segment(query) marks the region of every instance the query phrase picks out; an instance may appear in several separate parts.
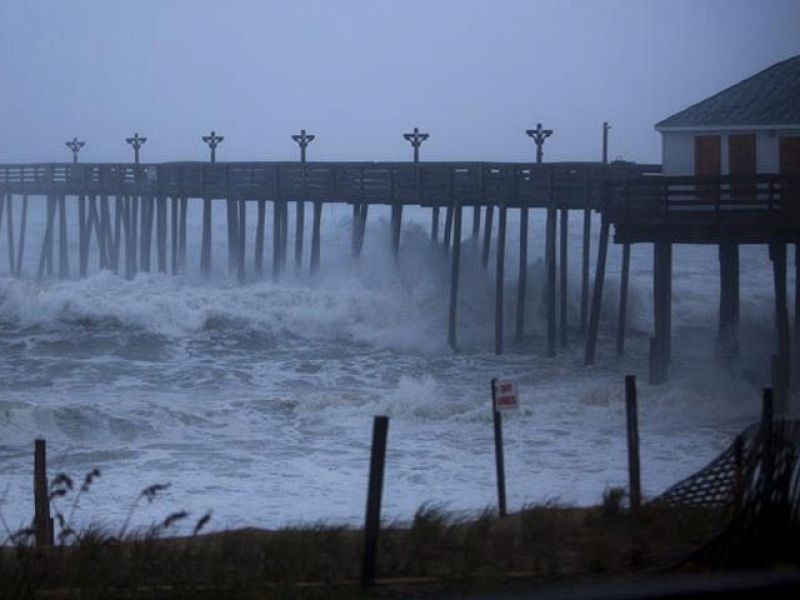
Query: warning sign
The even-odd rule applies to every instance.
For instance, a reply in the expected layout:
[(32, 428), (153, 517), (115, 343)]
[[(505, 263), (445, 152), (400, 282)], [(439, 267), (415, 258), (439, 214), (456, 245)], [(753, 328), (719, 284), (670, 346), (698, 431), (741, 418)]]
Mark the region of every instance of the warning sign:
[(515, 382), (508, 380), (494, 380), (494, 409), (498, 411), (516, 409), (518, 408), (518, 397), (517, 388)]

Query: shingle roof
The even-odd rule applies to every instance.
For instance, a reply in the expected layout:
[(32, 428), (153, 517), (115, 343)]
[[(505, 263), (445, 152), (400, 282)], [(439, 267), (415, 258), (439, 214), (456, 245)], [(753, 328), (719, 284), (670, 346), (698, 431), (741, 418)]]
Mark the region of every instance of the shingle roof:
[(800, 54), (774, 65), (736, 84), (657, 123), (655, 128), (724, 126), (739, 125), (800, 125)]

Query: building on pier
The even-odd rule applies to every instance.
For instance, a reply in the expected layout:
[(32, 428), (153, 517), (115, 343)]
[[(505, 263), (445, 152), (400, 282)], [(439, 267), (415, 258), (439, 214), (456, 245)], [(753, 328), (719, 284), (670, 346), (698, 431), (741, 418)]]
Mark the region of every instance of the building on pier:
[(662, 135), (663, 161), (663, 174), (670, 176), (751, 176), (762, 174), (800, 175), (800, 54), (776, 64), (659, 122), (655, 127)]

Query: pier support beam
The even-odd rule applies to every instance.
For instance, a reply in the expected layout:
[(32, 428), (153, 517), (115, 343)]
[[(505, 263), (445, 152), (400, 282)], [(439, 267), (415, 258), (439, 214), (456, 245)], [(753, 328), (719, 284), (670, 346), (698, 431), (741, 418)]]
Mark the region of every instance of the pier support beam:
[[(399, 257), (399, 249), (402, 224), (403, 204), (397, 203), (392, 206), (391, 220), (392, 238), (392, 250), (396, 262)], [(360, 232), (361, 234), (361, 243), (363, 243), (363, 239), (364, 229), (362, 228)], [(366, 209), (362, 208), (363, 212), (362, 218), (366, 216)], [(362, 207), (368, 206), (363, 203)]]
[(476, 203), (473, 207), (472, 238), (477, 245), (480, 237), (481, 208), (480, 204)]
[(159, 196), (155, 201), (157, 206), (156, 225), (156, 233), (157, 239), (156, 243), (158, 271), (162, 273), (167, 273), (167, 197)]
[(489, 203), (486, 207), (486, 216), (484, 226), (483, 248), (482, 257), (482, 266), (485, 270), (488, 266), (491, 242), (493, 223), (493, 204)]
[(322, 201), (315, 201), (314, 204), (313, 216), (312, 233), (311, 254), (310, 271), (313, 274), (317, 272), (320, 262), (321, 227), (322, 207)]
[(556, 222), (557, 216), (555, 207), (551, 205), (547, 207), (546, 230), (546, 239), (545, 260), (546, 266), (545, 303), (547, 319), (547, 356), (551, 358), (556, 356), (556, 237)]
[(518, 285), (516, 321), (516, 331), (515, 340), (522, 343), (524, 336), (524, 329), (527, 280), (527, 250), (528, 238), (529, 210), (527, 206), (520, 207), (520, 247)]
[(567, 312), (568, 308), (568, 222), (569, 212), (566, 206), (560, 210), (560, 249), (559, 256), (560, 278), (559, 300), (560, 310), (560, 343), (562, 348), (566, 348), (568, 344), (568, 316)]
[(460, 259), (462, 220), (462, 208), (459, 201), (455, 199), (454, 204), (454, 213), (453, 248), (451, 266), (450, 297), (448, 333), (448, 344), (452, 349), (456, 349), (457, 312), (458, 294), (460, 267)]
[(727, 357), (734, 356), (738, 353), (739, 315), (739, 248), (737, 243), (724, 241), (719, 244), (720, 283), (718, 341), (723, 355)]
[(589, 317), (584, 361), (585, 365), (592, 365), (595, 361), (600, 314), (602, 305), (602, 300), (609, 235), (609, 223), (604, 217), (601, 223), (600, 235), (594, 285), (592, 293), (592, 302)]
[(503, 327), (504, 283), (505, 249), (507, 206), (502, 202), (498, 207), (499, 216), (498, 221), (498, 234), (497, 239), (495, 300), (495, 353), (499, 355), (503, 353)]
[(171, 273), (175, 276), (178, 272), (178, 253), (179, 241), (178, 237), (179, 219), (179, 201), (178, 197), (174, 196), (170, 198), (170, 221), (171, 243), (170, 249), (171, 255)]
[(78, 204), (79, 249), (79, 277), (84, 278), (87, 276), (88, 264), (88, 260), (91, 232), (90, 228), (91, 224), (88, 209), (88, 198), (84, 195), (80, 195), (77, 200)]
[(226, 202), (228, 257), (228, 269), (229, 273), (235, 272), (238, 262), (237, 258), (239, 245), (238, 238), (239, 229), (238, 220), (239, 214), (237, 200), (228, 198)]
[(67, 234), (66, 200), (63, 194), (58, 197), (59, 223), (59, 278), (66, 279), (69, 275), (68, 239)]
[(305, 202), (302, 200), (296, 202), (295, 242), (295, 267), (298, 272), (302, 269), (302, 265), (303, 243), (304, 239), (305, 221)]
[(283, 228), (282, 222), (283, 216), (282, 206), (280, 201), (276, 200), (273, 203), (273, 257), (272, 276), (275, 281), (280, 277), (282, 263), (281, 256)]
[(6, 203), (5, 207), (6, 211), (6, 222), (7, 234), (8, 250), (9, 270), (11, 275), (14, 276), (16, 270), (15, 249), (13, 214), (13, 194), (8, 194), (6, 198)]
[(623, 243), (623, 249), (621, 270), (620, 287), (618, 325), (617, 331), (616, 352), (618, 356), (624, 355), (625, 340), (627, 317), (627, 308), (630, 264), (630, 243)]
[[(359, 204), (354, 204), (354, 211), (352, 237), (352, 254), (354, 258), (359, 258), (362, 251), (365, 238), (366, 226), (369, 205), (364, 202)], [(392, 207), (392, 236), (394, 241), (395, 224), (394, 222), (395, 216), (395, 211), (396, 207)]]
[(453, 224), (453, 205), (448, 205), (446, 209), (445, 226), (444, 230), (443, 243), (443, 248), (445, 252), (448, 252), (450, 248), (452, 234)]
[(254, 271), (257, 275), (261, 275), (263, 272), (264, 246), (265, 234), (266, 212), (266, 201), (259, 199), (257, 206), (257, 220), (255, 238)]
[(235, 202), (238, 204), (238, 217), (237, 222), (238, 226), (237, 237), (237, 272), (240, 283), (244, 282), (246, 278), (246, 264), (245, 260), (246, 256), (246, 201), (243, 199), (239, 199)]
[(209, 276), (211, 268), (212, 218), (212, 202), (210, 198), (203, 198), (203, 205), (202, 228), (201, 253), (201, 271), (204, 276)]
[(586, 207), (583, 211), (583, 228), (582, 251), (582, 267), (581, 290), (581, 306), (580, 329), (581, 333), (585, 333), (587, 328), (588, 318), (590, 274), (590, 251), (591, 229), (591, 209), (587, 207), (589, 202), (588, 193), (588, 174), (584, 178), (584, 203)]
[(151, 262), (152, 235), (155, 212), (155, 200), (153, 196), (148, 196), (141, 199), (141, 213), (140, 242), (140, 270), (146, 272), (150, 272)]
[(789, 389), (791, 385), (791, 361), (789, 324), (787, 298), (787, 276), (786, 243), (770, 243), (770, 257), (773, 266), (775, 307), (775, 322), (777, 333), (777, 353), (782, 383), (785, 389)]
[(650, 349), (650, 359), (649, 380), (651, 384), (659, 384), (667, 382), (671, 350), (671, 293), (672, 247), (670, 242), (660, 241), (654, 243), (654, 308), (655, 316), (654, 320), (655, 330)]
[(431, 239), (435, 244), (438, 240), (440, 220), (440, 206), (433, 206), (432, 209), (431, 234)]
[(23, 194), (22, 201), (22, 209), (20, 223), (20, 227), (19, 246), (17, 255), (16, 272), (16, 277), (20, 279), (22, 278), (23, 270), (23, 259), (25, 246), (26, 232), (28, 201), (28, 196)]

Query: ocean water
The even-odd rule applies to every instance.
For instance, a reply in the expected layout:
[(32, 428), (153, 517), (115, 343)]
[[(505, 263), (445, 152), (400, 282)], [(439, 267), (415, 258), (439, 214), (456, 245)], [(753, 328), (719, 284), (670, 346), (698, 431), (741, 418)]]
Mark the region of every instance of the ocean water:
[[(199, 202), (190, 201), (189, 269), (181, 276), (140, 273), (131, 281), (97, 269), (95, 256), (87, 279), (35, 281), (44, 202), (31, 198), (23, 280), (8, 277), (5, 227), (0, 237), (0, 514), (12, 530), (32, 518), (32, 450), (35, 437), (47, 438), (49, 475), (64, 472), (78, 479), (94, 467), (103, 473), (75, 511), (74, 524), (102, 523), (113, 531), (121, 526), (143, 487), (169, 482), (170, 488), (152, 503), (140, 502), (132, 516), (135, 527), (157, 522), (173, 511), (188, 510), (194, 518), (213, 510), (212, 527), (272, 527), (313, 521), (358, 524), (363, 517), (373, 415), (391, 416), (384, 496), (384, 517), (407, 521), (422, 503), (438, 504), (454, 511), (476, 512), (496, 502), (489, 380), (506, 376), (518, 381), (522, 408), (504, 417), (509, 509), (536, 502), (595, 504), (606, 488), (627, 484), (623, 376), (630, 373), (640, 377), (640, 430), (644, 493), (651, 497), (709, 462), (741, 428), (758, 418), (761, 387), (766, 383), (774, 339), (771, 268), (765, 247), (742, 249), (742, 354), (730, 365), (715, 357), (718, 297), (717, 249), (683, 246), (674, 248), (674, 362), (669, 385), (646, 386), (647, 340), (652, 328), (652, 254), (649, 246), (633, 247), (626, 357), (614, 356), (620, 250), (611, 246), (596, 366), (583, 367), (583, 339), (578, 331), (581, 217), (570, 221), (570, 345), (554, 359), (546, 359), (542, 299), (544, 224), (543, 211), (532, 211), (526, 341), (513, 344), (517, 263), (517, 216), (510, 212), (505, 295), (507, 353), (493, 355), (493, 267), (483, 272), (471, 231), (472, 210), (465, 211), (457, 353), (446, 346), (450, 260), (429, 238), (429, 211), (406, 209), (399, 262), (389, 253), (389, 208), (371, 208), (363, 256), (356, 262), (350, 256), (350, 211), (345, 207), (325, 206), (321, 272), (315, 277), (294, 270), (291, 211), (288, 270), (280, 282), (251, 275), (243, 285), (228, 275), (223, 203), (215, 208), (214, 273), (207, 281), (199, 276)], [(592, 271), (599, 223), (593, 223)], [(73, 270), (77, 243), (71, 241)], [(173, 530), (185, 533), (191, 522)]]

